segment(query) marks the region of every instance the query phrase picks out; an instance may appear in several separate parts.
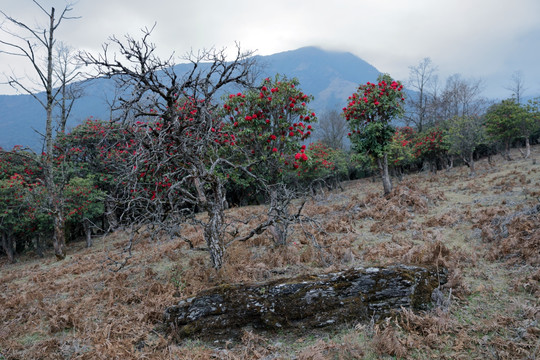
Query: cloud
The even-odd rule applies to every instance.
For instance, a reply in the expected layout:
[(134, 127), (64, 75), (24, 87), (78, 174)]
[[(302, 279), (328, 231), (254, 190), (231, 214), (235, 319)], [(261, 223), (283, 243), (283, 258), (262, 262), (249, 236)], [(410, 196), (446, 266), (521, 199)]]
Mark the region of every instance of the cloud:
[[(538, 59), (540, 55), (538, 43), (540, 2), (536, 0), (518, 0), (511, 2), (484, 0), (462, 0), (444, 1), (422, 0), (333, 0), (291, 1), (212, 0), (184, 2), (133, 0), (95, 0), (78, 2), (74, 6), (73, 14), (83, 16), (80, 20), (67, 21), (58, 31), (58, 36), (75, 47), (97, 52), (110, 35), (122, 36), (127, 33), (137, 36), (141, 28), (157, 23), (152, 38), (163, 56), (175, 52), (180, 55), (194, 49), (233, 47), (236, 41), (245, 49), (256, 50), (262, 55), (313, 45), (332, 50), (349, 51), (397, 78), (404, 79), (408, 78), (408, 67), (417, 64), (423, 57), (430, 57), (439, 68), (442, 78), (457, 72), (466, 76), (487, 77), (502, 76), (519, 68), (531, 77), (540, 78), (540, 71), (532, 59)], [(30, 0), (9, 2), (4, 11), (34, 22), (42, 19)], [(62, 9), (66, 1), (41, 1), (47, 9), (52, 5)], [(9, 64), (16, 69), (18, 62), (1, 57), (3, 71)]]

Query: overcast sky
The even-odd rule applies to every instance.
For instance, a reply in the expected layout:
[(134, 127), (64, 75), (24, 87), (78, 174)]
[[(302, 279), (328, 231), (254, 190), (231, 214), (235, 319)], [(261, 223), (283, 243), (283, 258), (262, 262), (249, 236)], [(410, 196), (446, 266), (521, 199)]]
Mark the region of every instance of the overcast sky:
[[(243, 49), (256, 50), (258, 55), (267, 55), (306, 46), (318, 46), (324, 49), (350, 52), (397, 79), (408, 80), (409, 66), (418, 64), (424, 57), (430, 57), (439, 70), (439, 77), (443, 82), (450, 74), (459, 73), (466, 78), (483, 79), (485, 84), (484, 96), (505, 98), (511, 95), (505, 88), (510, 86), (512, 73), (520, 70), (525, 83), (526, 95), (540, 95), (540, 0), (324, 0), (271, 1), (255, 0), (152, 0), (78, 0), (70, 14), (82, 18), (67, 21), (59, 28), (57, 38), (74, 47), (97, 52), (110, 35), (139, 34), (141, 28), (157, 23), (152, 39), (162, 54), (176, 53), (182, 55), (192, 49), (232, 47), (238, 41)], [(0, 0), (0, 8), (8, 14), (29, 24), (46, 24), (44, 16), (31, 0)], [(20, 76), (26, 72), (20, 59), (0, 55), (0, 73), (13, 71)], [(40, 0), (41, 4), (48, 10), (54, 5), (60, 11), (68, 3), (63, 0)], [(6, 85), (0, 85), (0, 94), (13, 93)]]

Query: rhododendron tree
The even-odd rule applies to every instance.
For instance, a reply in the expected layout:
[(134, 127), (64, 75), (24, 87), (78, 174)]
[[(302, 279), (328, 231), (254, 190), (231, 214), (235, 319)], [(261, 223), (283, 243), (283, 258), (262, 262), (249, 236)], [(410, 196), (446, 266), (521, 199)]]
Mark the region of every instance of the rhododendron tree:
[(94, 184), (94, 176), (90, 176), (86, 178), (75, 177), (71, 179), (64, 189), (66, 212), (66, 221), (73, 226), (82, 225), (85, 235), (87, 247), (92, 247), (92, 229), (96, 227), (95, 222), (104, 214), (104, 206), (105, 192), (98, 189), (97, 185)]
[(416, 160), (413, 152), (414, 142), (416, 135), (416, 131), (407, 125), (406, 127), (398, 127), (396, 129), (389, 147), (389, 157), (390, 163), (393, 167), (398, 175), (398, 176), (402, 176), (403, 172), (403, 167), (410, 165)]
[[(135, 140), (130, 150), (130, 168), (118, 182), (125, 183), (126, 194), (117, 200), (123, 204), (123, 216), (132, 223), (160, 225), (172, 235), (177, 237), (183, 220), (188, 218), (202, 226), (205, 239), (213, 267), (217, 269), (222, 266), (226, 247), (224, 211), (226, 207), (224, 185), (226, 180), (223, 169), (231, 163), (221, 156), (223, 147), (234, 146), (229, 134), (223, 130), (223, 125), (218, 117), (218, 109), (215, 101), (216, 93), (228, 84), (250, 85), (253, 60), (250, 52), (241, 52), (238, 47), (235, 59), (228, 61), (224, 51), (203, 51), (196, 55), (192, 54), (187, 57), (193, 66), (186, 74), (177, 74), (172, 57), (164, 60), (156, 56), (155, 45), (150, 42), (151, 30), (144, 30), (142, 39), (137, 40), (129, 36), (122, 40), (113, 37), (103, 53), (97, 56), (86, 53), (80, 56), (90, 65), (94, 65), (100, 75), (116, 77), (124, 94), (121, 99), (125, 120), (130, 120), (128, 130)], [(193, 216), (195, 210), (205, 211), (208, 215), (206, 220)], [(113, 47), (118, 50), (113, 56), (107, 51)]]
[(392, 187), (388, 170), (388, 153), (392, 138), (395, 132), (390, 122), (404, 114), (403, 104), (405, 100), (402, 83), (394, 80), (387, 74), (381, 74), (375, 83), (368, 82), (359, 86), (358, 90), (349, 97), (347, 105), (343, 110), (345, 118), (348, 122), (350, 130), (349, 137), (356, 151), (368, 154), (377, 164), (382, 178), (384, 193), (391, 193)]
[(131, 161), (133, 157), (133, 151), (135, 144), (132, 127), (125, 127), (118, 123), (89, 118), (69, 132), (58, 137), (55, 144), (55, 159), (69, 165), (65, 167), (69, 179), (74, 177), (83, 178), (92, 177), (92, 182), (101, 191), (107, 194), (103, 201), (106, 208), (105, 214), (108, 222), (107, 227), (114, 230), (118, 225), (117, 213), (123, 213), (119, 203), (117, 209), (114, 208), (115, 199), (120, 198), (125, 191), (126, 182), (122, 183), (121, 178), (132, 170)]
[(437, 162), (440, 162), (447, 153), (449, 147), (446, 135), (442, 129), (435, 127), (437, 128), (432, 128), (424, 132), (417, 135), (413, 150), (413, 152), (416, 158), (428, 162), (432, 172), (437, 172)]
[(313, 193), (324, 185), (328, 188), (340, 187), (339, 183), (347, 174), (347, 170), (348, 160), (347, 155), (344, 151), (330, 147), (321, 142), (310, 143), (306, 150), (308, 160), (302, 163), (297, 171), (297, 174), (301, 182), (306, 182), (310, 187)]
[(3, 248), (10, 260), (14, 260), (13, 247), (24, 248), (26, 242), (35, 236), (36, 240), (37, 251), (41, 255), (42, 246), (40, 235), (46, 230), (52, 230), (52, 220), (48, 213), (46, 198), (46, 190), (42, 182), (43, 172), (37, 159), (33, 153), (25, 151), (17, 145), (13, 150), (9, 151), (0, 150), (0, 235), (2, 236)]
[(243, 169), (243, 175), (235, 175), (246, 178), (247, 184), (254, 183), (266, 193), (270, 200), (269, 222), (272, 223), (277, 244), (285, 244), (287, 232), (286, 221), (277, 221), (277, 218), (289, 218), (287, 206), (282, 205), (289, 201), (285, 195), (290, 193), (290, 189), (285, 189), (285, 178), (307, 161), (306, 146), (301, 143), (312, 134), (312, 123), (316, 121), (316, 114), (307, 106), (313, 97), (300, 91), (298, 80), (276, 75), (274, 79), (266, 78), (259, 87), (240, 93), (227, 95), (223, 108), (223, 114), (226, 124), (224, 131), (229, 134), (233, 147), (230, 159)]
[(14, 247), (15, 243), (15, 238), (16, 228), (20, 223), (20, 219), (23, 219), (23, 215), (25, 211), (24, 199), (25, 187), (25, 182), (23, 178), (20, 174), (16, 173), (6, 179), (0, 180), (0, 233), (2, 244), (2, 249), (6, 254), (10, 262), (14, 262), (15, 251)]

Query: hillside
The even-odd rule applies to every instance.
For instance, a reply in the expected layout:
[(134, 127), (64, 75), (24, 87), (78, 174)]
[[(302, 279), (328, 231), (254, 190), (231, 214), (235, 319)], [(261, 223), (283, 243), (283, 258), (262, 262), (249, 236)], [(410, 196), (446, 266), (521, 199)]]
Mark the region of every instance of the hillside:
[[(466, 167), (455, 168), (435, 174), (425, 173), (406, 175), (388, 198), (381, 198), (381, 182), (367, 179), (343, 183), (344, 190), (329, 191), (310, 198), (303, 213), (312, 217), (320, 227), (316, 237), (319, 249), (297, 227), (285, 247), (275, 247), (265, 232), (246, 243), (237, 243), (229, 247), (225, 266), (217, 273), (209, 268), (208, 254), (198, 250), (190, 250), (185, 241), (144, 232), (135, 237), (131, 255), (125, 250), (131, 234), (120, 231), (105, 237), (96, 237), (94, 248), (84, 249), (83, 242), (70, 244), (66, 260), (57, 263), (50, 253), (43, 260), (29, 253), (13, 265), (0, 257), (0, 359), (378, 359), (383, 358), (446, 359), (531, 359), (540, 357), (540, 217), (537, 207), (540, 193), (540, 146), (533, 147), (533, 159), (505, 162), (497, 155), (494, 167), (485, 160), (478, 162), (476, 178), (470, 178)], [(178, 343), (167, 337), (160, 326), (164, 308), (209, 287), (222, 283), (256, 282), (279, 277), (396, 262), (412, 264), (435, 264), (449, 267), (449, 281), (442, 290), (441, 306), (429, 312), (416, 314), (405, 310), (395, 318), (376, 324), (344, 324), (337, 330), (318, 330), (303, 334), (246, 332), (241, 343), (204, 343), (194, 339)], [(229, 209), (229, 215), (255, 220), (266, 215), (264, 207), (253, 206)], [(199, 247), (203, 244), (201, 229), (188, 226), (181, 234)]]
[[(261, 68), (260, 78), (271, 77), (278, 73), (298, 78), (304, 92), (315, 96), (315, 100), (312, 104), (313, 109), (318, 113), (327, 109), (340, 109), (347, 97), (354, 91), (358, 84), (376, 79), (379, 71), (361, 59), (349, 53), (331, 52), (313, 47), (305, 47), (293, 51), (289, 51), (267, 56), (255, 56)], [(0, 95), (0, 146), (6, 149), (10, 149), (15, 145), (26, 145), (38, 151), (41, 141), (39, 133), (43, 133), (44, 125), (44, 111), (37, 102), (29, 95)], [(69, 126), (75, 126), (91, 116), (100, 119), (109, 119), (110, 112), (107, 104), (114, 98), (114, 81), (105, 79), (98, 79), (90, 81), (84, 85), (84, 96), (76, 101), (70, 119)], [(181, 74), (189, 70), (189, 65), (181, 64), (176, 67), (177, 72)]]

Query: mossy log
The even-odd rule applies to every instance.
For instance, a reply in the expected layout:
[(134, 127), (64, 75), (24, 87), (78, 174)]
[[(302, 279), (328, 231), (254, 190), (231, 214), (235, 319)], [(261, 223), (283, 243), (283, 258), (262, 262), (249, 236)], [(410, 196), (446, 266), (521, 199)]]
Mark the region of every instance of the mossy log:
[(348, 323), (355, 323), (388, 316), (393, 310), (402, 307), (416, 309), (428, 309), (431, 303), (431, 295), (434, 289), (446, 282), (446, 270), (427, 267), (396, 265), (395, 266), (358, 268), (340, 272), (320, 275), (303, 276), (291, 279), (275, 280), (267, 283), (251, 285), (238, 284), (232, 285), (224, 285), (207, 290), (194, 297), (180, 301), (177, 305), (167, 308), (164, 315), (165, 324), (172, 331), (174, 336), (181, 338), (194, 336), (204, 338), (234, 337), (245, 327), (256, 329), (275, 330), (287, 328), (304, 329), (317, 328)]

